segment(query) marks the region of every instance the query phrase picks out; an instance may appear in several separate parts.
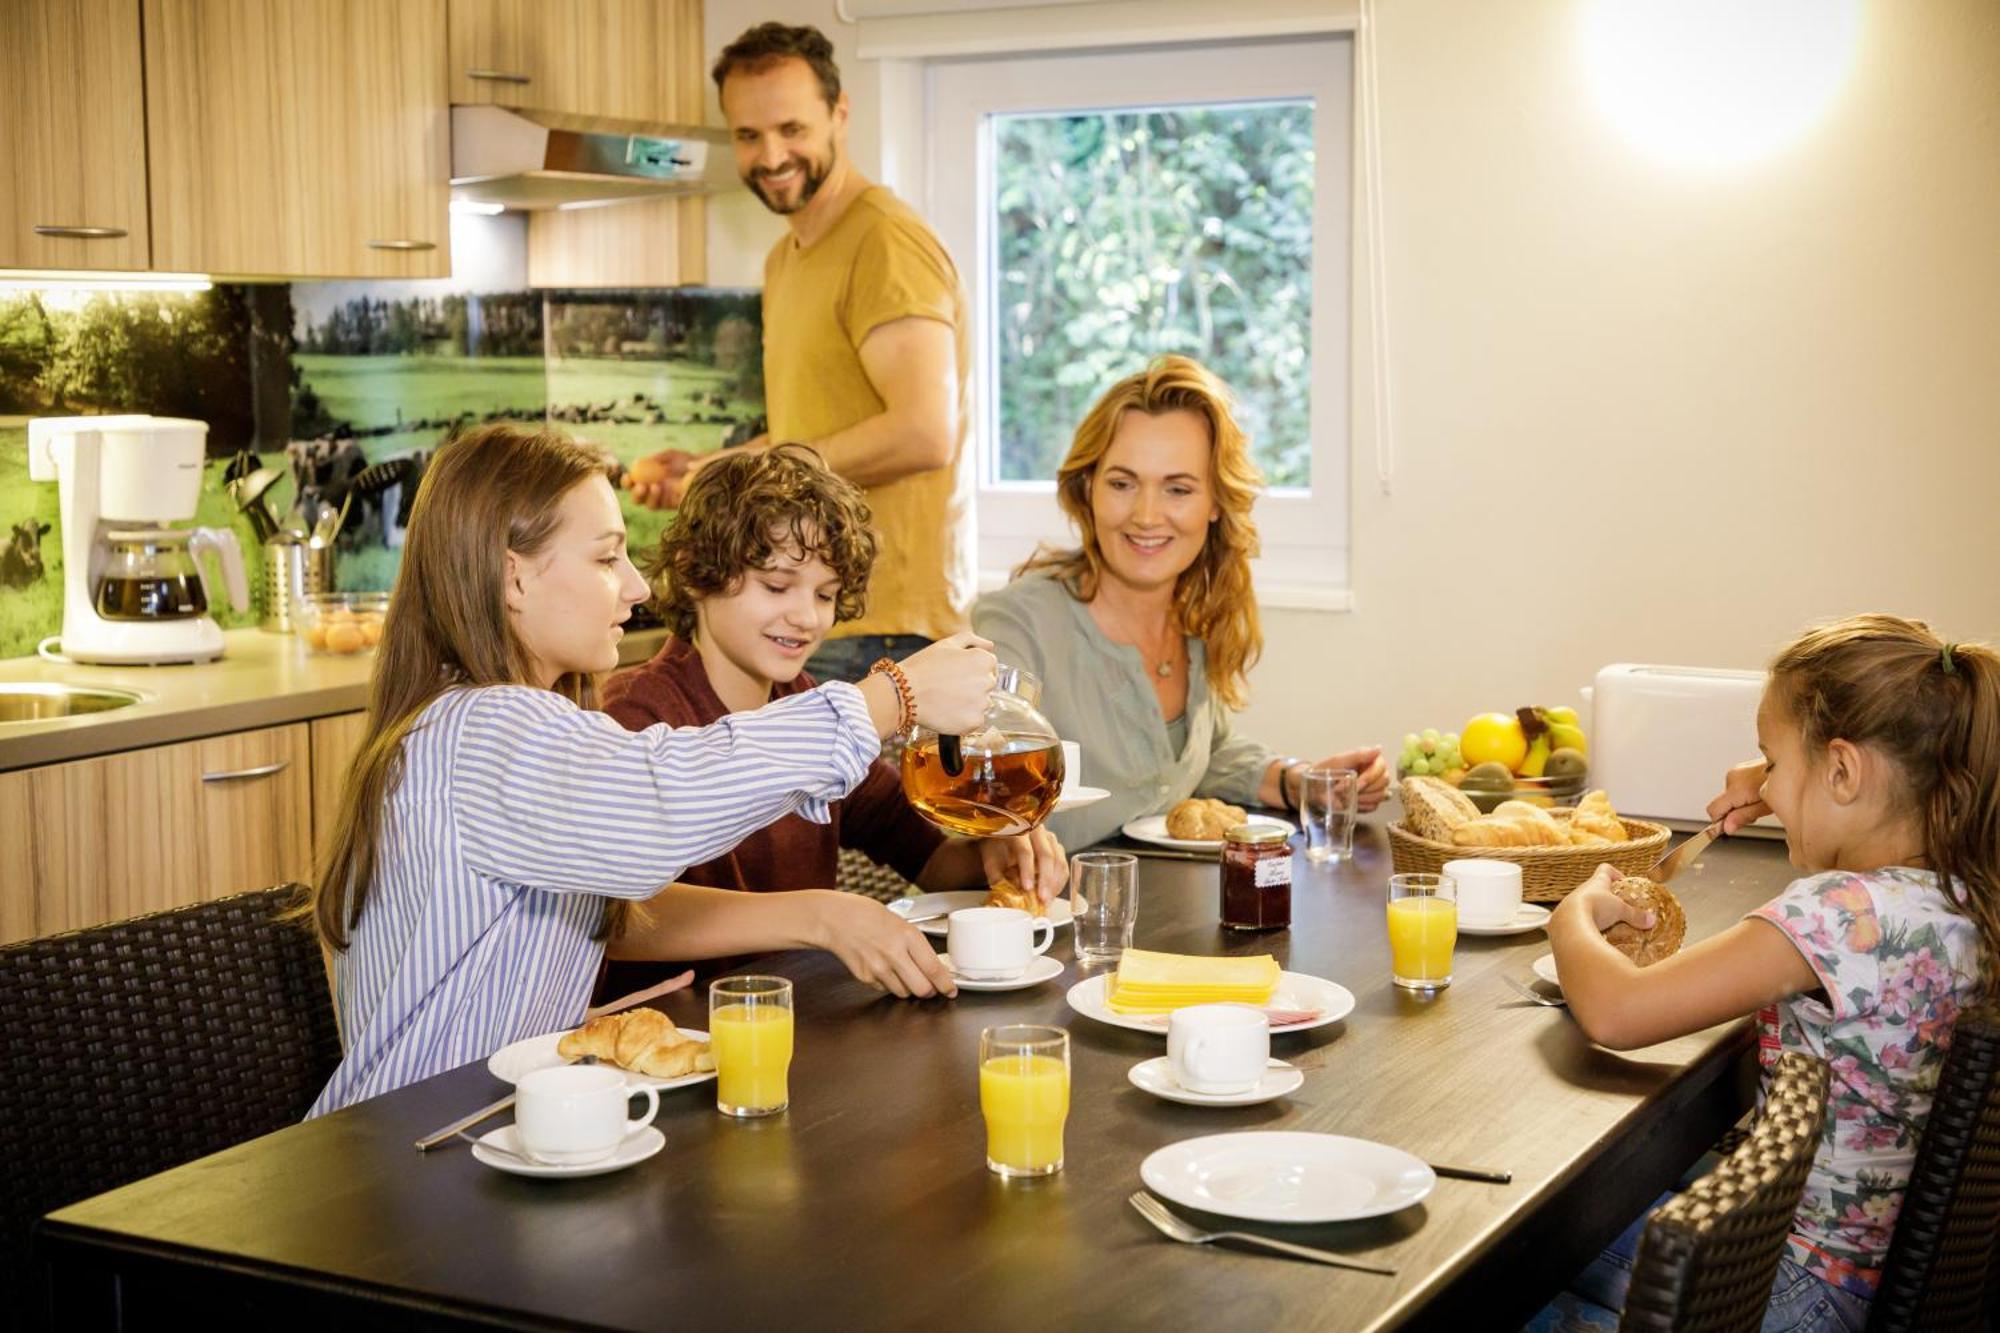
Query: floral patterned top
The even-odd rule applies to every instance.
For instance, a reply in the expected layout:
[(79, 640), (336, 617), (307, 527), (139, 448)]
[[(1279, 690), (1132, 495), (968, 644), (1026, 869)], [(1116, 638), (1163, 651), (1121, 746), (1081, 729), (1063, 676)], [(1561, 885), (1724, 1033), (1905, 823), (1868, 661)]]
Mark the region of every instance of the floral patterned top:
[(1794, 996), (1759, 1013), (1760, 1057), (1767, 1071), (1782, 1051), (1800, 1051), (1826, 1061), (1831, 1069), (1830, 1114), (1788, 1243), (1788, 1257), (1827, 1281), (1862, 1296), (1874, 1295), (1957, 1013), (1977, 998), (1981, 966), (1976, 926), (1953, 908), (1930, 871), (1889, 866), (1868, 873), (1830, 872), (1795, 880), (1783, 893), (1751, 914), (1782, 929), (1819, 978), (1830, 1007), (1815, 992)]

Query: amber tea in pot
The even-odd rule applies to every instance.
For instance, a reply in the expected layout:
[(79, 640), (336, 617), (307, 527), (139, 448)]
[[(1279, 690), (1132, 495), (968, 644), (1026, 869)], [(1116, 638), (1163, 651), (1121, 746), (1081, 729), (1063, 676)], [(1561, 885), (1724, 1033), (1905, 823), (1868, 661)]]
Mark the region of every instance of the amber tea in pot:
[(1054, 808), (1065, 784), (1064, 755), (1054, 729), (1036, 708), (1041, 684), (1031, 673), (1004, 664), (999, 667), (982, 728), (977, 731), (948, 739), (920, 726), (903, 751), (901, 769), (904, 794), (920, 815), (946, 832), (975, 837), (1009, 836), (1024, 833), (1040, 824)]

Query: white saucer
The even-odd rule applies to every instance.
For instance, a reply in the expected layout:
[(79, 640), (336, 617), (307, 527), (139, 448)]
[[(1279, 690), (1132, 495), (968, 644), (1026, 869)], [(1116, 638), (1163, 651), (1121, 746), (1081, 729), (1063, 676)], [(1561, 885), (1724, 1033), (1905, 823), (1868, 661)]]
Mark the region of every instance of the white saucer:
[(1544, 928), (1552, 915), (1550, 908), (1537, 904), (1522, 903), (1511, 920), (1496, 924), (1472, 924), (1460, 918), (1457, 925), (1458, 934), (1478, 936), (1505, 936)]
[[(1340, 1021), (1356, 1007), (1356, 996), (1338, 983), (1308, 974), (1284, 971), (1266, 1009), (1314, 1012), (1313, 1018), (1272, 1027), (1273, 1036), (1305, 1031)], [(1079, 980), (1066, 991), (1066, 1002), (1073, 1011), (1101, 1022), (1164, 1037), (1168, 1031), (1170, 1015), (1166, 1013), (1126, 1014), (1111, 1009), (1107, 1000), (1116, 973), (1106, 972)]]
[[(1046, 983), (1063, 975), (1063, 963), (1046, 955), (1038, 955), (1021, 975), (1005, 980), (981, 980), (962, 977), (953, 969), (954, 979), (959, 989), (975, 991), (1003, 991), (1021, 989)], [(939, 957), (948, 969), (952, 968), (949, 955), (940, 953)]]
[[(1219, 851), (1223, 845), (1222, 840), (1202, 840), (1177, 838), (1167, 834), (1165, 814), (1154, 814), (1133, 819), (1122, 825), (1121, 832), (1126, 836), (1135, 840), (1181, 850)], [(1282, 818), (1261, 814), (1247, 814), (1245, 822), (1251, 825), (1266, 825), (1285, 829), (1288, 833), (1296, 832), (1296, 825)]]
[(1141, 1163), (1141, 1180), (1154, 1194), (1187, 1207), (1236, 1218), (1283, 1223), (1314, 1223), (1349, 1220), (1389, 1214), (1419, 1202), (1433, 1190), (1437, 1176), (1427, 1164), (1399, 1149), (1366, 1140), (1309, 1132), (1262, 1131), (1210, 1135), (1182, 1141), (1155, 1151)]
[(1560, 983), (1553, 954), (1549, 953), (1536, 958), (1530, 965), (1537, 977), (1550, 984), (1560, 987)]
[(664, 1134), (656, 1127), (650, 1125), (624, 1141), (615, 1152), (605, 1159), (578, 1165), (554, 1165), (531, 1162), (508, 1154), (520, 1152), (513, 1125), (507, 1125), (483, 1135), (472, 1147), (472, 1155), (483, 1164), (506, 1173), (539, 1178), (580, 1178), (610, 1173), (645, 1161), (660, 1152), (665, 1143)]
[(1158, 1057), (1135, 1064), (1128, 1072), (1128, 1079), (1134, 1086), (1164, 1099), (1191, 1105), (1228, 1107), (1254, 1105), (1292, 1093), (1304, 1083), (1304, 1072), (1284, 1061), (1273, 1058), (1269, 1060), (1266, 1072), (1257, 1085), (1247, 1091), (1225, 1094), (1197, 1093), (1184, 1088), (1177, 1081), (1168, 1057)]
[(1108, 790), (1095, 787), (1080, 786), (1063, 791), (1051, 813), (1061, 813), (1071, 810), (1085, 807), (1107, 798), (1111, 794)]
[[(902, 917), (923, 916), (930, 918), (916, 923), (917, 928), (926, 934), (938, 938), (947, 937), (949, 924), (946, 914), (954, 910), (982, 906), (987, 901), (987, 892), (981, 889), (922, 894), (890, 901), (888, 909)], [(1057, 929), (1070, 925), (1073, 919), (1073, 910), (1069, 895), (1065, 892), (1048, 903), (1046, 917), (1035, 919), (1038, 931), (1045, 920)]]

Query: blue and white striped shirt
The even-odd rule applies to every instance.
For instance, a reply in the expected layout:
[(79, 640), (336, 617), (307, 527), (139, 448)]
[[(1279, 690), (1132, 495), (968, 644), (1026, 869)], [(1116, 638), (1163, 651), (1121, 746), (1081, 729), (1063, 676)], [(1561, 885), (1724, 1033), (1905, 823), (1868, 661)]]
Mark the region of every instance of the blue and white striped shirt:
[(398, 782), (389, 798), (368, 895), (346, 951), (336, 955), (334, 980), (346, 1055), (309, 1113), (308, 1119), (480, 1058), (515, 1040), (579, 1024), (605, 945), (596, 935), (608, 898), (648, 899), (686, 867), (719, 857), (752, 832), (794, 811), (817, 822), (862, 779), (880, 747), (858, 689), (836, 682), (700, 728), (653, 727), (637, 733), (542, 688), (507, 686), (454, 689), (429, 705), (405, 737)]

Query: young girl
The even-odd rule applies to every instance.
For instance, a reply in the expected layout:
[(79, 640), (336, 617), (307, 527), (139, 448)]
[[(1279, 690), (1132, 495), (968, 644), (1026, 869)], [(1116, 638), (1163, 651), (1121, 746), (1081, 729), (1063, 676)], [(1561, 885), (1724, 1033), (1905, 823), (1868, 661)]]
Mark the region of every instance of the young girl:
[[(673, 636), (650, 662), (612, 677), (605, 686), (605, 712), (629, 728), (705, 725), (814, 688), (804, 664), (837, 621), (860, 616), (877, 547), (861, 492), (829, 470), (808, 447), (784, 444), (765, 452), (732, 452), (696, 475), (651, 564), (660, 610)], [(606, 993), (627, 992), (666, 973), (657, 963), (640, 969), (616, 961), (694, 945), (704, 954), (810, 947), (829, 948), (860, 979), (905, 996), (956, 992), (950, 973), (921, 932), (872, 899), (833, 890), (840, 848), (857, 848), (929, 891), (979, 887), (1005, 876), (1046, 903), (1067, 879), (1063, 848), (1044, 828), (1020, 837), (978, 840), (947, 838), (910, 808), (896, 767), (878, 758), (862, 782), (818, 823), (787, 815), (712, 861), (682, 871), (681, 883), (737, 892), (674, 895), (647, 913), (652, 920), (611, 941)]]
[(592, 675), (615, 667), (622, 623), (648, 590), (626, 555), (624, 522), (599, 458), (559, 436), (496, 425), (441, 447), (423, 478), (372, 679), (367, 731), (351, 770), (310, 911), (324, 943), (335, 951), (335, 991), (346, 1055), (310, 1113), (321, 1114), (482, 1057), (508, 1042), (579, 1023), (605, 946), (632, 901), (651, 898), (685, 866), (705, 861), (788, 812), (818, 820), (865, 775), (881, 741), (911, 715), (947, 732), (974, 727), (983, 717), (996, 663), (981, 640), (961, 634), (902, 662), (903, 683), (877, 674), (858, 687), (836, 683), (700, 729), (628, 731), (593, 709)]
[[(1763, 1325), (1764, 1329), (1860, 1329), (1866, 1321), (1956, 1015), (1993, 989), (2000, 952), (2000, 655), (1983, 646), (1946, 644), (1918, 622), (1871, 614), (1813, 630), (1777, 655), (1756, 720), (1762, 761), (1738, 767), (1708, 812), (1732, 831), (1769, 812), (1782, 822), (1792, 863), (1807, 874), (1743, 921), (1643, 971), (1606, 943), (1601, 932), (1622, 920), (1647, 929), (1651, 914), (1632, 911), (1608, 887), (1618, 875), (1607, 865), (1559, 906), (1548, 929), (1570, 1010), (1590, 1038), (1615, 1050), (1641, 1047), (1755, 1013), (1767, 1066), (1782, 1050), (1804, 1051), (1832, 1066), (1830, 1113)], [(1592, 1269), (1592, 1298), (1622, 1306), (1623, 1281), (1604, 1282), (1608, 1265), (1629, 1271), (1638, 1225)]]

